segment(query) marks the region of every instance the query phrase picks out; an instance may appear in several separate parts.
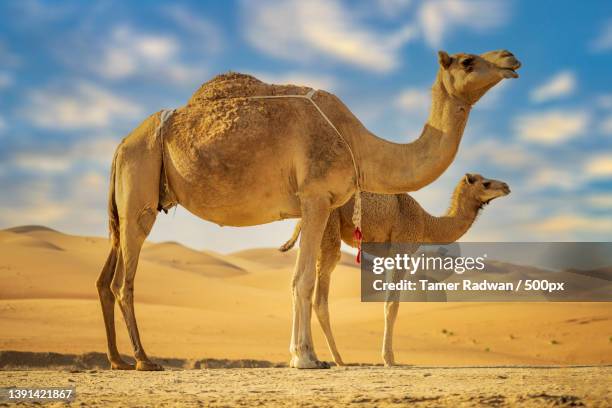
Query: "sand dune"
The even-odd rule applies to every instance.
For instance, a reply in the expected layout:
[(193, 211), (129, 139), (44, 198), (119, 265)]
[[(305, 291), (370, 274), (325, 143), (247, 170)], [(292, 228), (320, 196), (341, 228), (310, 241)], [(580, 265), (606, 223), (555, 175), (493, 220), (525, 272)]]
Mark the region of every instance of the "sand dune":
[[(144, 246), (136, 283), (136, 310), (144, 344), (149, 354), (162, 357), (189, 359), (219, 358), (265, 360), (282, 363), (287, 360), (291, 313), (289, 288), (295, 252), (281, 253), (274, 248), (256, 249), (225, 255), (209, 251), (198, 251), (170, 242), (157, 244), (149, 243)], [(433, 365), (536, 364), (612, 364), (612, 309), (608, 303), (406, 303), (401, 305), (395, 337), (396, 360), (402, 363)], [(0, 350), (9, 350), (76, 354), (105, 351), (105, 337), (95, 281), (108, 252), (107, 238), (73, 236), (41, 227), (27, 226), (0, 231)], [(332, 279), (330, 307), (338, 345), (347, 362), (379, 363), (382, 328), (382, 304), (360, 302), (359, 272), (350, 254), (345, 254)], [(118, 339), (122, 353), (130, 354), (130, 346), (121, 316), (117, 310)], [(313, 329), (319, 357), (331, 359), (316, 321)]]

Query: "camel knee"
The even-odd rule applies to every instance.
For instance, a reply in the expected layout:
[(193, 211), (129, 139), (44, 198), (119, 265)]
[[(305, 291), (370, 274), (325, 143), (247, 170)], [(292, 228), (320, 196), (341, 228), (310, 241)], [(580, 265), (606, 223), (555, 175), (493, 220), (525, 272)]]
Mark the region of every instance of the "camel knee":
[(117, 300), (121, 306), (126, 306), (132, 304), (133, 300), (133, 285), (122, 284), (119, 288), (113, 287), (114, 288), (113, 292)]
[(110, 289), (112, 293), (120, 304), (127, 304), (133, 297), (133, 283), (130, 283), (124, 280), (115, 279), (111, 282)]
[(114, 295), (111, 289), (111, 284), (107, 279), (103, 279), (101, 277), (97, 279), (96, 284), (97, 290), (100, 298), (103, 299), (114, 299)]
[(293, 281), (293, 286), (292, 290), (294, 298), (303, 299), (312, 299), (312, 295), (314, 290), (315, 280), (314, 276), (312, 277), (307, 277), (301, 276), (301, 277)]

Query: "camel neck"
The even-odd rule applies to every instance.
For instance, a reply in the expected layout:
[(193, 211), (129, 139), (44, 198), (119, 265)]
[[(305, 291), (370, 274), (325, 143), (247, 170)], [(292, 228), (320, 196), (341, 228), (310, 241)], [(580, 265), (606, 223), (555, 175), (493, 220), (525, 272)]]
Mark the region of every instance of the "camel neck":
[(473, 197), (466, 195), (459, 185), (455, 191), (449, 208), (445, 215), (438, 217), (426, 213), (425, 220), (425, 226), (423, 239), (425, 242), (440, 243), (450, 243), (455, 241), (462, 237), (469, 229), (472, 226), (478, 215), (482, 205), (478, 200)]
[(470, 110), (470, 105), (448, 94), (438, 79), (432, 88), (432, 102), (429, 117), (419, 138), (410, 143), (404, 144), (393, 143), (380, 138), (363, 128), (353, 144), (355, 156), (360, 168), (360, 183), (364, 191), (387, 194), (415, 191), (433, 182), (447, 169), (454, 159), (461, 141)]

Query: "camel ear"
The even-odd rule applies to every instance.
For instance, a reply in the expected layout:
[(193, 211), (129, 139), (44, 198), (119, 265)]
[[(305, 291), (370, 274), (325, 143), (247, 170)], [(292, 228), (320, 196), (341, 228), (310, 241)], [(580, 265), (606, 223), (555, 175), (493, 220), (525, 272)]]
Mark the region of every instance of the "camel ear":
[(464, 177), (464, 182), (467, 184), (473, 184), (476, 180), (475, 176), (473, 174), (467, 173), (466, 173)]
[(451, 65), (452, 61), (452, 57), (449, 56), (447, 52), (441, 50), (439, 51), (438, 52), (438, 58), (440, 66), (446, 69)]

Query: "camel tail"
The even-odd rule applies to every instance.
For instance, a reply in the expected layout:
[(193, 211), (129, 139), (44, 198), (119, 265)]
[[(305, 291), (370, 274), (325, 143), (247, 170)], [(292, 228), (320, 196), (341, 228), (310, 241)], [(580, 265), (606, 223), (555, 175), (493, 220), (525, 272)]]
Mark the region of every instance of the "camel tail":
[(292, 248), (293, 248), (299, 237), (301, 230), (301, 219), (296, 225), (293, 234), (291, 238), (279, 248), (279, 251), (284, 252), (286, 252)]
[(119, 223), (119, 217), (117, 208), (116, 204), (115, 193), (116, 163), (117, 157), (117, 153), (114, 154), (111, 170), (109, 191), (108, 204), (109, 228), (109, 234), (111, 242), (112, 248), (118, 248), (120, 240)]

